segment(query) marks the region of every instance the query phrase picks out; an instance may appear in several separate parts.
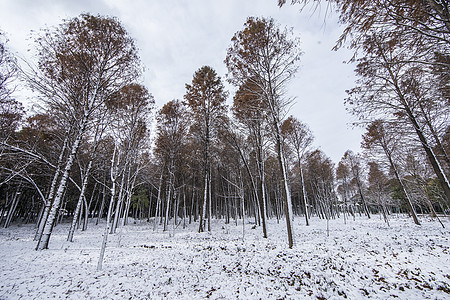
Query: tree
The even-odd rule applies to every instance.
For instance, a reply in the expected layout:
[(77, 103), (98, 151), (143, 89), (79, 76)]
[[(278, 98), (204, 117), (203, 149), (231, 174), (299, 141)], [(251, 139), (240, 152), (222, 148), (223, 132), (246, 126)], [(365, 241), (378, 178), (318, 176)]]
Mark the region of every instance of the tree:
[(24, 109), (21, 103), (13, 98), (12, 93), (15, 89), (11, 87), (12, 82), (17, 76), (16, 60), (6, 47), (6, 39), (3, 32), (0, 31), (0, 141), (6, 141), (9, 136), (17, 130), (24, 113)]
[(429, 191), (429, 184), (432, 178), (432, 171), (429, 165), (423, 152), (419, 152), (417, 149), (411, 148), (403, 157), (403, 163), (405, 171), (405, 182), (409, 191), (411, 191), (412, 196), (415, 196), (416, 200), (421, 208), (424, 204), (428, 207), (430, 214), (433, 218), (437, 218), (441, 225), (444, 227), (435, 210), (431, 195)]
[(301, 54), (298, 38), (294, 38), (288, 29), (281, 30), (273, 19), (256, 18), (250, 17), (244, 25), (244, 29), (236, 33), (232, 39), (232, 45), (228, 48), (225, 62), (228, 69), (229, 81), (238, 86), (242, 86), (248, 81), (257, 88), (251, 92), (258, 92), (258, 97), (263, 101), (268, 110), (283, 183), (283, 195), (285, 203), (285, 212), (289, 247), (292, 248), (294, 243), (291, 219), (293, 215), (286, 165), (282, 145), (282, 137), (280, 128), (284, 116), (291, 100), (284, 95), (288, 82), (292, 79), (298, 68), (297, 64)]
[(208, 231), (210, 231), (211, 207), (211, 148), (214, 137), (220, 124), (220, 119), (224, 117), (226, 112), (225, 101), (227, 96), (220, 78), (212, 68), (208, 66), (204, 66), (195, 72), (193, 79), (191, 84), (186, 84), (185, 102), (192, 112), (195, 122), (195, 133), (198, 137), (202, 145), (204, 175), (203, 204), (201, 208), (202, 212), (200, 216), (199, 232), (203, 232), (206, 215), (207, 204), (209, 205), (208, 218)]
[[(427, 116), (424, 112), (425, 98), (419, 95), (416, 73), (422, 73), (421, 68), (414, 63), (402, 63), (408, 54), (403, 47), (397, 46), (407, 41), (394, 41), (395, 48), (384, 35), (375, 34), (367, 36), (364, 42), (366, 56), (360, 59), (356, 71), (360, 75), (359, 85), (348, 92), (350, 96), (346, 101), (353, 113), (363, 120), (371, 120), (384, 114), (386, 119), (400, 120), (405, 122), (414, 131), (418, 138), (423, 150), (426, 154), (437, 177), (450, 203), (450, 185), (447, 177), (435, 153), (433, 145), (426, 133), (426, 128), (431, 126), (431, 122), (426, 122)], [(442, 106), (441, 117), (445, 119), (448, 114), (448, 106)], [(447, 102), (444, 98), (434, 101), (434, 104)], [(432, 132), (436, 132), (432, 126)], [(438, 146), (442, 144), (439, 141)]]
[[(337, 181), (341, 183), (337, 188), (337, 192), (342, 195), (343, 201), (343, 208), (344, 222), (346, 222), (346, 213), (348, 213), (348, 203), (352, 197), (351, 188), (351, 183), (350, 169), (346, 163), (341, 159), (336, 169), (336, 177)], [(354, 216), (353, 206), (350, 202), (350, 213)]]
[(355, 181), (357, 189), (361, 202), (364, 212), (370, 220), (370, 214), (368, 209), (368, 205), (363, 191), (363, 185), (361, 165), (361, 160), (359, 156), (354, 154), (351, 150), (345, 152), (343, 157), (340, 161), (347, 165), (353, 176), (353, 180)]
[(415, 224), (420, 225), (420, 223), (418, 219), (410, 196), (402, 179), (397, 166), (394, 162), (393, 153), (394, 152), (398, 142), (398, 138), (394, 134), (395, 130), (396, 130), (393, 124), (387, 124), (380, 120), (378, 120), (371, 123), (367, 128), (367, 132), (363, 136), (362, 147), (366, 149), (377, 148), (383, 151), (387, 158), (396, 178), (399, 183), (401, 188), (407, 199), (407, 204)]
[(13, 91), (10, 86), (12, 80), (16, 79), (17, 70), (16, 65), (16, 61), (14, 57), (8, 50), (6, 46), (7, 40), (4, 33), (0, 31), (0, 101), (3, 101), (11, 97), (12, 91)]
[(104, 103), (110, 95), (135, 79), (140, 74), (139, 61), (133, 41), (117, 19), (86, 14), (66, 21), (56, 28), (43, 30), (36, 40), (39, 61), (38, 68), (23, 70), (23, 74), (31, 87), (42, 95), (42, 99), (46, 109), (54, 111), (64, 118), (67, 127), (73, 138), (68, 154), (64, 159), (61, 177), (58, 182), (56, 191), (49, 215), (46, 221), (42, 236), (38, 243), (37, 249), (46, 249), (48, 244), (66, 186), (67, 180), (83, 137), (96, 118), (96, 114), (105, 109)]
[(82, 156), (78, 154), (78, 164), (80, 169), (81, 181), (81, 190), (79, 195), (77, 204), (74, 212), (71, 227), (70, 227), (67, 240), (71, 242), (73, 241), (73, 237), (80, 212), (84, 203), (85, 205), (85, 215), (88, 216), (88, 208), (86, 202), (86, 193), (94, 161), (95, 157), (96, 159), (97, 150), (103, 134), (108, 124), (107, 117), (106, 113), (101, 118), (97, 119), (97, 124), (94, 126), (92, 134), (91, 139), (87, 144), (88, 150), (88, 156), (86, 165), (83, 166), (79, 157)]
[(169, 175), (168, 191), (166, 207), (166, 215), (164, 223), (164, 229), (165, 231), (168, 221), (170, 204), (173, 200), (175, 188), (175, 174), (176, 162), (179, 158), (181, 149), (184, 145), (188, 131), (189, 125), (189, 121), (187, 117), (187, 112), (181, 101), (177, 100), (172, 100), (164, 105), (159, 112), (157, 118), (157, 135), (155, 153), (162, 155), (163, 165), (167, 166), (168, 175)]
[(314, 138), (311, 131), (305, 123), (303, 123), (292, 116), (284, 121), (281, 127), (281, 131), (283, 135), (294, 150), (297, 157), (298, 166), (302, 190), (302, 196), (303, 202), (305, 209), (305, 213), (306, 225), (309, 226), (309, 215), (303, 171), (302, 162), (304, 155), (306, 151), (313, 141)]
[[(359, 59), (356, 71), (360, 78), (358, 86), (350, 91), (350, 98), (347, 103), (356, 115), (364, 121), (373, 121), (368, 117), (374, 115), (378, 119), (382, 113), (390, 118), (395, 116), (404, 118), (415, 131), (447, 198), (447, 202), (450, 203), (450, 186), (449, 181), (437, 157), (435, 147), (441, 152), (448, 169), (449, 165), (448, 154), (442, 144), (437, 124), (448, 118), (448, 99), (450, 64), (449, 56), (450, 38), (450, 17), (448, 1), (421, 0), (367, 1), (353, 0), (335, 0), (326, 2), (335, 4), (340, 14), (340, 20), (347, 25), (335, 48), (341, 47), (347, 37), (351, 37), (350, 46), (356, 50), (354, 60), (361, 52), (363, 58)], [(292, 3), (320, 3), (323, 1), (293, 0)], [(428, 111), (431, 106), (436, 114), (431, 119)], [(286, 0), (279, 0), (279, 5), (285, 4)], [(427, 135), (427, 130), (430, 131), (431, 139)], [(436, 145), (432, 144), (433, 139)]]
[(369, 191), (373, 196), (376, 200), (381, 209), (385, 221), (389, 227), (388, 212), (386, 205), (387, 199), (389, 195), (388, 177), (385, 175), (376, 162), (370, 162), (369, 165), (368, 181), (369, 185)]
[[(50, 210), (51, 202), (47, 199), (52, 199), (55, 191), (57, 183), (55, 177), (60, 176), (62, 161), (66, 152), (69, 140), (67, 134), (64, 138), (65, 130), (53, 115), (45, 114), (37, 114), (27, 119), (20, 130), (15, 135), (15, 139), (11, 139), (2, 143), (2, 148), (6, 149), (8, 154), (2, 158), (2, 163), (6, 163), (10, 156), (15, 162), (10, 166), (14, 173), (20, 176), (24, 176), (36, 183), (35, 187), (37, 191), (41, 190), (47, 190), (46, 195), (43, 199), (43, 209), (38, 218), (38, 230), (36, 234), (35, 241), (40, 238), (45, 222), (41, 219), (46, 219)], [(49, 183), (47, 179), (52, 172), (56, 174)], [(73, 178), (67, 178), (74, 183)], [(31, 177), (26, 174), (34, 174)]]
[[(254, 193), (259, 204), (260, 214), (262, 222), (263, 233), (263, 237), (267, 239), (266, 216), (267, 216), (266, 201), (265, 170), (264, 166), (265, 162), (265, 155), (266, 137), (268, 134), (267, 121), (267, 108), (264, 101), (260, 96), (262, 93), (254, 83), (250, 80), (238, 89), (234, 98), (233, 107), (234, 115), (239, 122), (244, 125), (248, 134), (250, 140), (256, 152), (256, 156), (258, 176), (257, 191), (248, 164), (242, 154), (242, 146), (239, 151), (246, 167), (248, 173), (251, 178), (251, 182), (255, 189)], [(239, 148), (239, 143), (233, 143)]]
[(118, 170), (118, 177), (122, 180), (120, 184), (118, 201), (116, 206), (111, 233), (114, 233), (117, 229), (120, 216), (122, 216), (122, 225), (125, 225), (130, 208), (132, 192), (134, 188), (136, 178), (142, 167), (142, 154), (148, 146), (147, 139), (149, 135), (149, 129), (146, 125), (149, 123), (154, 103), (153, 97), (143, 85), (131, 83), (112, 93), (106, 104), (109, 108), (111, 112), (110, 116), (111, 120), (110, 129), (118, 148), (117, 156), (118, 156), (117, 166)]
[(337, 198), (335, 194), (335, 180), (334, 176), (335, 172), (333, 162), (320, 150), (314, 150), (307, 154), (305, 161), (305, 184), (309, 201), (313, 206), (318, 216), (323, 219), (327, 219), (327, 230), (328, 228), (328, 221), (340, 213), (337, 204)]
[[(352, 37), (351, 45), (357, 48), (358, 39), (368, 31), (389, 29), (392, 34), (411, 35), (414, 40), (424, 40), (429, 39), (433, 41), (430, 45), (434, 49), (438, 48), (443, 44), (449, 44), (450, 40), (450, 11), (448, 1), (434, 0), (398, 0), (388, 1), (378, 0), (374, 1), (354, 0), (290, 0), (291, 4), (314, 4), (316, 7), (322, 3), (334, 4), (340, 14), (340, 21), (347, 26), (337, 44), (337, 47), (341, 46), (347, 37)], [(282, 6), (288, 1), (286, 0), (278, 0), (278, 4)]]

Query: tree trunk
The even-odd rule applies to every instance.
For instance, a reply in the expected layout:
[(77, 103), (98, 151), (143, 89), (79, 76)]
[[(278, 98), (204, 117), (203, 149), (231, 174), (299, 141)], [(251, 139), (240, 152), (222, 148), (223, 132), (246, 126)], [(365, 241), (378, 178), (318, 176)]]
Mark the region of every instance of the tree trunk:
[(51, 206), (53, 202), (54, 195), (56, 190), (57, 183), (61, 172), (61, 166), (67, 146), (69, 138), (69, 133), (67, 133), (59, 156), (56, 170), (52, 180), (52, 182), (45, 205), (45, 207), (38, 226), (34, 239), (34, 241), (38, 241), (41, 239), (44, 229), (46, 221), (47, 221)]
[(241, 202), (242, 221), (242, 236), (243, 242), (245, 239), (245, 208), (244, 193), (243, 182), (242, 177), (241, 170), (239, 170), (239, 187), (237, 187), (239, 196), (240, 204)]
[(163, 172), (162, 171), (160, 176), (159, 183), (159, 184), (157, 196), (157, 202), (155, 211), (155, 215), (153, 227), (153, 231), (155, 231), (158, 223), (158, 218), (159, 212), (161, 209), (161, 193), (163, 176)]
[(186, 193), (184, 189), (183, 196), (183, 229), (187, 228), (186, 227), (186, 212), (187, 214), (186, 209)]
[(81, 142), (85, 129), (87, 121), (87, 116), (85, 115), (83, 120), (81, 124), (81, 127), (72, 147), (71, 152), (68, 158), (56, 195), (51, 207), (47, 220), (46, 220), (42, 235), (39, 240), (36, 249), (39, 250), (47, 249), (52, 231), (55, 224), (56, 218), (59, 210), (63, 195), (66, 189), (67, 182), (69, 175), (71, 169), (74, 162), (75, 157)]
[(370, 219), (370, 215), (367, 204), (365, 200), (365, 198), (362, 191), (362, 187), (361, 183), (359, 179), (359, 173), (358, 176), (356, 179), (358, 190), (359, 195), (360, 195), (363, 206), (364, 211), (368, 218), (369, 219)]
[(407, 203), (412, 216), (415, 224), (420, 226), (420, 223), (418, 219), (410, 197), (402, 180), (394, 163), (393, 163), (391, 155), (388, 149), (384, 147), (384, 150), (393, 169), (394, 173), (394, 174), (400, 185), (407, 199)]
[(116, 233), (116, 230), (118, 226), (119, 222), (119, 218), (122, 207), (123, 199), (124, 181), (125, 183), (124, 176), (122, 176), (117, 203), (115, 208), (114, 217), (113, 223), (111, 227), (110, 234)]
[(259, 191), (256, 192), (256, 201), (259, 201), (259, 206), (261, 219), (263, 230), (263, 237), (267, 239), (267, 229), (266, 224), (267, 210), (266, 206), (265, 183), (265, 177), (264, 158), (264, 154), (263, 150), (261, 145), (261, 147), (258, 147), (258, 152), (259, 178), (260, 178), (258, 188)]
[(97, 267), (97, 271), (103, 270), (102, 269), (102, 265), (106, 248), (108, 237), (109, 232), (110, 230), (111, 218), (112, 210), (114, 202), (114, 198), (116, 187), (116, 183), (117, 182), (113, 181), (111, 193), (111, 198), (108, 210), (105, 229), (103, 236), (103, 239), (100, 252), (99, 259)]
[(72, 242), (77, 220), (78, 219), (81, 208), (85, 195), (88, 183), (91, 167), (92, 169), (93, 158), (92, 156), (89, 162), (85, 173), (83, 177), (82, 187), (81, 192), (79, 196), (76, 208), (74, 214), (71, 226), (69, 232), (68, 236), (67, 241)]
[[(127, 189), (126, 193), (127, 199), (126, 205), (124, 213), (124, 217), (122, 221), (122, 226), (128, 224), (128, 219), (129, 211), (131, 203), (131, 200), (134, 188), (138, 170), (138, 168), (135, 173), (132, 175), (131, 184), (130, 183), (129, 177), (128, 176), (127, 183)], [(130, 167), (129, 175), (130, 177), (131, 169), (131, 168)]]
[(97, 271), (102, 270), (102, 265), (107, 244), (108, 236), (110, 230), (111, 218), (114, 202), (116, 192), (117, 180), (118, 176), (117, 171), (117, 166), (119, 163), (119, 158), (116, 164), (116, 159), (117, 145), (115, 145), (113, 155), (111, 162), (111, 168), (110, 175), (112, 183), (111, 193), (111, 197), (108, 210), (107, 217), (103, 239), (100, 252), (99, 259), (97, 267)]
[(171, 184), (169, 181), (169, 187), (168, 187), (166, 203), (165, 212), (164, 222), (163, 227), (163, 231), (166, 231), (167, 229), (168, 224), (169, 220), (170, 204), (171, 204), (172, 192)]
[(212, 210), (212, 198), (211, 193), (212, 195), (211, 188), (211, 168), (209, 168), (208, 177), (208, 232), (212, 231), (211, 230), (211, 226)]
[(360, 175), (359, 168), (358, 164), (354, 162), (353, 158), (351, 156), (349, 157), (351, 166), (350, 167), (354, 177), (355, 177), (359, 195), (360, 195), (361, 200), (363, 208), (364, 211), (368, 218), (369, 219), (370, 219), (370, 215), (365, 198), (362, 191), (362, 185), (360, 179)]
[(103, 212), (105, 203), (106, 195), (106, 179), (105, 177), (104, 187), (103, 185), (102, 201), (100, 206), (100, 210), (99, 210), (96, 222), (96, 225), (98, 225), (100, 219), (101, 219)]
[(277, 134), (276, 140), (277, 152), (278, 160), (282, 177), (282, 187), (284, 199), (284, 205), (287, 231), (289, 248), (293, 248), (294, 244), (293, 232), (292, 223), (292, 215), (293, 217), (292, 208), (292, 204), (290, 195), (290, 191), (288, 185), (287, 171), (286, 169), (284, 155), (281, 143), (281, 135), (279, 132), (278, 124), (275, 124), (277, 130), (276, 134)]
[(8, 211), (7, 217), (4, 224), (4, 228), (8, 228), (13, 218), (13, 216), (15, 212), (19, 201), (20, 193), (19, 191), (16, 191), (13, 198), (10, 209)]
[(203, 223), (205, 222), (206, 214), (206, 209), (208, 194), (208, 172), (205, 172), (204, 189), (203, 204), (201, 208), (200, 221), (198, 233), (199, 231), (199, 233), (204, 231), (204, 227)]
[(307, 202), (305, 185), (304, 180), (303, 172), (301, 162), (301, 156), (299, 152), (297, 152), (298, 165), (300, 174), (301, 185), (302, 187), (302, 197), (303, 203), (305, 210), (305, 214), (306, 226), (309, 226), (309, 215), (308, 206)]

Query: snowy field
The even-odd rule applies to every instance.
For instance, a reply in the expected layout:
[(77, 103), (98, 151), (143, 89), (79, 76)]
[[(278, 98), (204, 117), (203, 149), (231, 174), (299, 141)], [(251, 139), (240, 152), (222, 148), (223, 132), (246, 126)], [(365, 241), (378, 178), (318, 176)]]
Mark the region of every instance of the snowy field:
[(73, 243), (66, 242), (69, 224), (57, 225), (50, 241), (50, 250), (34, 251), (36, 243), (32, 240), (34, 225), (13, 226), (8, 229), (0, 229), (0, 299), (228, 299), (450, 299), (450, 220), (444, 220), (445, 229), (436, 221), (421, 217), (422, 226), (415, 226), (412, 220), (403, 216), (391, 218), (389, 227), (376, 215), (369, 220), (361, 217), (344, 223), (343, 219), (330, 220), (328, 237), (325, 221), (313, 218), (311, 226), (305, 227), (303, 218), (296, 218), (294, 227), (296, 242), (294, 249), (288, 249), (283, 221), (269, 220), (268, 227), (269, 239), (263, 239), (260, 228), (252, 229), (253, 224), (246, 224), (244, 241), (242, 234), (242, 226), (224, 225), (222, 220), (212, 222), (212, 233), (196, 234), (196, 223), (183, 230), (181, 224), (175, 231), (163, 232), (159, 229), (154, 232), (151, 224), (143, 222), (126, 226), (110, 237), (102, 272), (96, 271), (104, 226), (91, 225), (86, 232), (77, 231)]

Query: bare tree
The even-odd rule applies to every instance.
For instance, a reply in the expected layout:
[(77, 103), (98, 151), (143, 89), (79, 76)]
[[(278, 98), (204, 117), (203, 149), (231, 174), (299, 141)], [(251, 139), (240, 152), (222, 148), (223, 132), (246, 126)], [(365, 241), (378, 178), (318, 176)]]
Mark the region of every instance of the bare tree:
[[(450, 44), (450, 14), (449, 1), (420, 0), (369, 1), (350, 0), (294, 0), (290, 3), (308, 4), (325, 2), (335, 4), (340, 16), (340, 20), (347, 26), (337, 44), (336, 49), (342, 46), (347, 38), (350, 38), (349, 46), (355, 50), (355, 59), (361, 54), (356, 72), (360, 78), (358, 86), (350, 91), (351, 98), (346, 102), (362, 121), (371, 121), (383, 114), (389, 118), (400, 117), (406, 120), (415, 131), (447, 198), (447, 203), (450, 203), (450, 186), (448, 178), (438, 158), (437, 152), (443, 157), (442, 161), (449, 167), (448, 151), (442, 146), (442, 136), (448, 124), (448, 100), (450, 61), (448, 56)], [(279, 5), (284, 5), (287, 0), (279, 0)], [(436, 128), (439, 123), (445, 124), (442, 128)], [(430, 108), (435, 113), (430, 115)]]
[(280, 127), (291, 100), (284, 95), (288, 83), (293, 77), (297, 70), (297, 63), (301, 54), (298, 39), (291, 36), (292, 32), (286, 29), (280, 29), (273, 19), (255, 18), (248, 18), (243, 30), (236, 33), (232, 39), (232, 44), (227, 51), (225, 62), (228, 69), (230, 82), (238, 86), (242, 86), (249, 81), (257, 88), (258, 96), (265, 104), (269, 112), (269, 117), (272, 128), (278, 159), (283, 180), (283, 195), (285, 203), (285, 212), (289, 247), (292, 248), (294, 243), (291, 220), (293, 216), (292, 206), (284, 155), (282, 147), (282, 137)]
[(169, 211), (170, 203), (173, 199), (174, 195), (175, 185), (176, 162), (178, 161), (180, 154), (180, 150), (184, 145), (188, 131), (189, 121), (186, 109), (179, 100), (172, 100), (164, 105), (159, 112), (157, 118), (157, 135), (155, 153), (162, 155), (163, 165), (168, 166), (167, 171), (169, 176), (167, 201), (166, 206), (166, 215), (164, 223), (164, 229), (165, 231), (169, 217)]
[(251, 178), (251, 182), (254, 189), (254, 193), (257, 198), (259, 206), (264, 238), (267, 238), (266, 217), (267, 217), (266, 200), (265, 170), (264, 165), (265, 165), (267, 142), (266, 140), (269, 132), (267, 121), (267, 110), (264, 101), (260, 96), (263, 92), (258, 90), (258, 87), (249, 80), (242, 86), (238, 90), (234, 98), (233, 108), (234, 116), (240, 123), (244, 125), (244, 129), (256, 152), (256, 163), (258, 175), (257, 177), (258, 181), (256, 186), (248, 164), (243, 155), (241, 147), (235, 138), (233, 144), (237, 147), (246, 167), (248, 173)]
[(335, 182), (334, 173), (335, 175), (334, 165), (331, 160), (320, 150), (314, 150), (307, 154), (305, 161), (305, 183), (307, 192), (310, 202), (313, 206), (315, 211), (320, 218), (327, 220), (327, 233), (328, 231), (328, 221), (339, 213), (339, 209), (337, 203), (337, 198), (335, 194)]
[(292, 116), (291, 116), (284, 121), (281, 127), (282, 134), (286, 137), (286, 139), (292, 148), (293, 147), (296, 154), (301, 184), (303, 204), (305, 208), (305, 213), (306, 225), (309, 226), (309, 214), (306, 193), (302, 162), (304, 155), (306, 151), (313, 141), (313, 136), (311, 131), (305, 123), (303, 123)]
[(24, 114), (24, 109), (21, 103), (14, 99), (12, 93), (14, 89), (12, 81), (17, 77), (16, 61), (14, 57), (8, 50), (6, 46), (7, 41), (3, 32), (0, 31), (0, 141), (4, 142), (12, 134), (18, 129), (18, 126)]
[(110, 131), (119, 150), (117, 154), (120, 162), (117, 164), (118, 174), (122, 174), (120, 184), (118, 201), (116, 205), (113, 223), (111, 229), (111, 233), (115, 232), (119, 224), (120, 215), (122, 218), (122, 225), (124, 225), (128, 216), (132, 192), (135, 184), (136, 178), (142, 168), (142, 164), (141, 156), (146, 147), (148, 147), (147, 139), (149, 135), (149, 129), (147, 125), (150, 121), (151, 113), (154, 103), (153, 97), (143, 85), (133, 83), (124, 86), (119, 90), (112, 94), (106, 103), (111, 112), (110, 117), (111, 118)]
[(199, 232), (203, 232), (207, 209), (207, 204), (209, 208), (208, 213), (208, 231), (210, 231), (211, 208), (211, 192), (210, 188), (211, 184), (211, 148), (213, 139), (220, 124), (219, 120), (225, 116), (225, 101), (227, 96), (220, 78), (211, 67), (205, 66), (196, 71), (191, 84), (186, 84), (186, 93), (185, 95), (186, 103), (191, 110), (195, 121), (194, 128), (202, 144), (204, 173), (204, 181), (202, 213), (200, 215)]
[(368, 180), (369, 186), (368, 190), (373, 196), (380, 207), (384, 219), (389, 227), (389, 222), (387, 205), (387, 198), (389, 198), (388, 177), (385, 175), (376, 162), (370, 162), (369, 167)]
[[(350, 96), (346, 101), (352, 112), (363, 120), (372, 120), (383, 115), (385, 120), (402, 120), (414, 131), (423, 150), (426, 154), (437, 177), (446, 195), (448, 203), (450, 201), (450, 186), (448, 178), (436, 156), (432, 141), (426, 133), (426, 128), (431, 125), (426, 119), (420, 107), (424, 105), (425, 98), (418, 95), (417, 74), (422, 72), (415, 63), (402, 63), (407, 51), (403, 47), (397, 46), (407, 41), (397, 41), (393, 43), (384, 35), (375, 34), (367, 36), (364, 41), (365, 57), (360, 59), (356, 71), (360, 77), (358, 86), (349, 91)], [(448, 118), (448, 106), (442, 106), (441, 114), (444, 119)], [(447, 101), (444, 97), (433, 102), (443, 103)]]
[(39, 58), (38, 68), (31, 68), (22, 72), (29, 85), (41, 94), (43, 103), (47, 109), (59, 112), (61, 116), (66, 118), (66, 123), (73, 135), (72, 143), (67, 155), (64, 159), (64, 166), (50, 211), (44, 227), (42, 236), (38, 243), (37, 249), (46, 249), (48, 244), (66, 186), (67, 180), (83, 137), (94, 120), (98, 111), (105, 108), (104, 104), (111, 94), (135, 79), (140, 73), (139, 62), (133, 40), (128, 35), (117, 19), (84, 14), (78, 17), (66, 21), (56, 28), (43, 30), (36, 40)]
[(406, 196), (407, 200), (407, 204), (415, 224), (420, 225), (416, 212), (413, 205), (412, 200), (408, 192), (400, 174), (398, 167), (394, 162), (393, 153), (396, 147), (398, 142), (398, 137), (394, 136), (395, 128), (391, 124), (387, 124), (380, 120), (372, 122), (367, 129), (367, 133), (363, 137), (363, 141), (362, 146), (367, 149), (379, 147), (383, 151), (387, 158), (396, 178), (400, 185), (402, 190)]
[(368, 205), (363, 190), (363, 184), (361, 162), (361, 158), (357, 155), (355, 155), (350, 149), (344, 153), (344, 155), (341, 161), (347, 165), (353, 176), (351, 180), (354, 180), (356, 184), (357, 192), (361, 201), (361, 204), (363, 208), (364, 212), (370, 220), (370, 214), (368, 209)]

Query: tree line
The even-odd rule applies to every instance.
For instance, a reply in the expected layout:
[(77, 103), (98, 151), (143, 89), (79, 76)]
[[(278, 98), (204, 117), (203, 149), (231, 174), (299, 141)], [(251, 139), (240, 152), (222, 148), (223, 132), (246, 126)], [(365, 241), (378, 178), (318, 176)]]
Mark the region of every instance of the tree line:
[[(71, 221), (68, 240), (73, 241), (75, 229), (86, 230), (88, 225), (106, 219), (101, 253), (103, 257), (109, 234), (114, 234), (119, 226), (141, 219), (153, 222), (153, 227), (168, 231), (196, 222), (199, 232), (213, 231), (212, 219), (221, 219), (226, 223), (253, 224), (267, 237), (267, 218), (285, 221), (289, 248), (294, 245), (292, 221), (295, 216), (303, 216), (306, 226), (313, 215), (325, 220), (342, 217), (345, 221), (358, 215), (380, 214), (388, 224), (391, 214), (407, 212), (416, 224), (420, 224), (417, 212), (430, 214), (435, 217), (448, 211), (450, 203), (448, 189), (450, 130), (448, 123), (449, 94), (448, 5), (446, 1), (400, 1), (330, 1), (348, 27), (336, 46), (349, 45), (355, 52), (358, 80), (345, 102), (350, 112), (359, 118), (358, 124), (367, 128), (362, 140), (362, 153), (347, 151), (336, 166), (322, 150), (312, 148), (313, 134), (307, 125), (288, 112), (293, 100), (285, 92), (297, 71), (301, 53), (298, 39), (289, 28), (283, 28), (270, 18), (248, 18), (243, 27), (232, 37), (224, 62), (228, 70), (226, 79), (237, 88), (229, 108), (226, 104), (229, 93), (225, 91), (223, 79), (209, 66), (200, 67), (194, 74), (183, 98), (171, 100), (157, 111), (151, 94), (140, 82), (142, 68), (134, 40), (116, 18), (86, 14), (64, 21), (57, 27), (43, 29), (35, 34), (35, 62), (18, 64), (2, 40), (0, 51), (0, 117), (0, 226), (7, 227), (14, 222), (36, 222), (36, 249), (48, 249), (53, 227), (63, 220)], [(12, 94), (14, 77), (35, 92), (40, 112), (26, 117), (23, 106)], [(150, 131), (153, 119), (156, 123), (155, 133)]]

